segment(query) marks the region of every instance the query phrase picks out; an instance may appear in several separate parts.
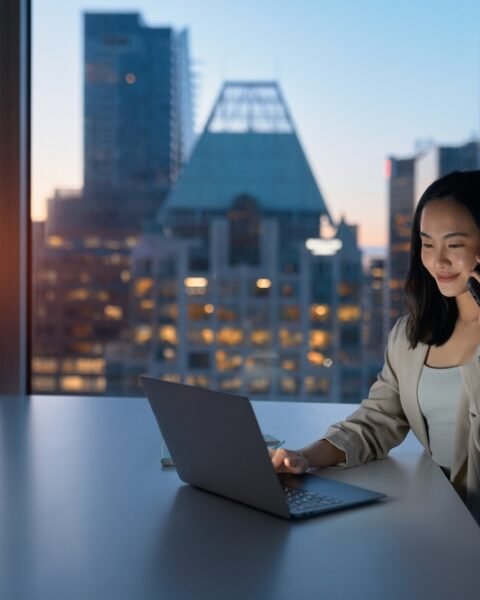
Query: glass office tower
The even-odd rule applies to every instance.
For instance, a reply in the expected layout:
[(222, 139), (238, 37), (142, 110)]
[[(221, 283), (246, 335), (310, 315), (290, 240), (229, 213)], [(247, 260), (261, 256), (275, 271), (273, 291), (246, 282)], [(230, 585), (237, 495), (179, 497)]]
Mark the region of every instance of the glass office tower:
[(86, 191), (115, 187), (148, 190), (168, 188), (175, 180), (191, 149), (193, 141), (192, 113), (187, 32), (177, 33), (170, 27), (145, 27), (138, 14), (85, 13), (84, 130), (85, 150), (84, 181)]
[(48, 214), (44, 229), (36, 231), (35, 246), (32, 387), (35, 392), (104, 393), (107, 387), (105, 356), (107, 344), (124, 338), (127, 324), (130, 272), (130, 254), (144, 223), (154, 220), (193, 145), (192, 102), (187, 31), (178, 33), (170, 28), (145, 27), (138, 14), (86, 13), (85, 18), (84, 126), (85, 134), (84, 146), (85, 186), (79, 190), (57, 190), (48, 203)]
[(385, 331), (387, 335), (393, 325), (405, 313), (403, 291), (408, 269), (410, 254), (410, 242), (412, 218), (414, 208), (415, 158), (400, 159), (391, 157), (388, 161), (389, 228), (388, 249), (388, 287)]

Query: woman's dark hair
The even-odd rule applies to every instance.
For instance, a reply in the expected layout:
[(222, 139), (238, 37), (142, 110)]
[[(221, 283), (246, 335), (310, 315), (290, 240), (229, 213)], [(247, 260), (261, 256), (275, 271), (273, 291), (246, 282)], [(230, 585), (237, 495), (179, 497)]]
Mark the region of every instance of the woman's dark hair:
[(405, 286), (405, 304), (408, 312), (407, 329), (407, 334), (411, 347), (415, 348), (419, 342), (434, 345), (441, 345), (449, 339), (453, 332), (458, 315), (458, 310), (455, 298), (446, 297), (441, 294), (434, 279), (422, 264), (421, 255), (420, 221), (423, 209), (429, 202), (443, 198), (451, 198), (468, 209), (476, 224), (480, 229), (480, 171), (471, 171), (453, 172), (439, 179), (430, 185), (423, 194), (416, 208), (413, 219), (411, 238), (410, 264)]

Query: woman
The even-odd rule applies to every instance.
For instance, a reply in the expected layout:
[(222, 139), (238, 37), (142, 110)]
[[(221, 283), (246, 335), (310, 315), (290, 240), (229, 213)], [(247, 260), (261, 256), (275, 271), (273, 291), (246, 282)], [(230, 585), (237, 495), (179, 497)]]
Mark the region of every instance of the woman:
[(480, 282), (480, 275), (472, 271), (480, 259), (480, 171), (451, 173), (430, 185), (421, 198), (415, 212), (412, 230), (410, 265), (405, 288), (407, 315), (398, 321), (390, 334), (383, 369), (370, 390), (368, 397), (349, 418), (330, 427), (324, 438), (298, 451), (280, 449), (272, 453), (272, 462), (278, 472), (302, 473), (308, 469), (335, 465), (349, 467), (386, 457), (391, 448), (401, 443), (410, 428), (435, 461), (441, 466), (479, 523), (480, 520), (480, 309), (466, 286), (470, 275)]

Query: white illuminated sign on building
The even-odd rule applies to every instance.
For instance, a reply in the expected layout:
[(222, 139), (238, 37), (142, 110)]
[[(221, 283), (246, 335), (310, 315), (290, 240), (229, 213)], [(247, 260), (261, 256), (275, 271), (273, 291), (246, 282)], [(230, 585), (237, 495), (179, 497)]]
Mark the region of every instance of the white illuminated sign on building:
[(329, 256), (333, 255), (342, 248), (343, 244), (340, 239), (322, 239), (311, 238), (306, 241), (306, 248), (315, 256)]

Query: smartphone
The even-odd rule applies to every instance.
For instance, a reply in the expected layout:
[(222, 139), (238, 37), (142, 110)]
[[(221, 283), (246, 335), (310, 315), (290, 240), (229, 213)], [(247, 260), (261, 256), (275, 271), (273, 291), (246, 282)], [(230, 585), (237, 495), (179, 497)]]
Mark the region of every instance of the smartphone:
[[(480, 284), (474, 277), (469, 277), (467, 283), (467, 287), (470, 292), (477, 303), (480, 307)], [(473, 270), (480, 274), (480, 263), (477, 264)]]

